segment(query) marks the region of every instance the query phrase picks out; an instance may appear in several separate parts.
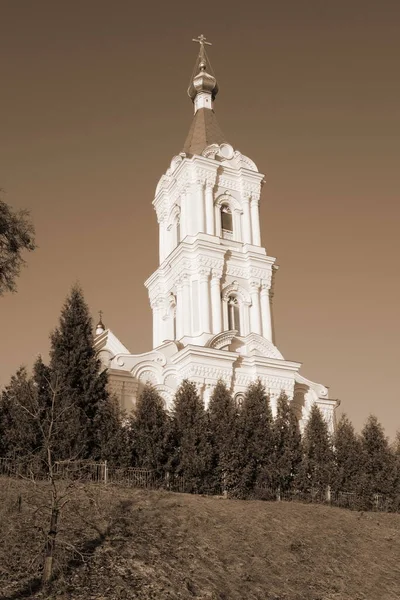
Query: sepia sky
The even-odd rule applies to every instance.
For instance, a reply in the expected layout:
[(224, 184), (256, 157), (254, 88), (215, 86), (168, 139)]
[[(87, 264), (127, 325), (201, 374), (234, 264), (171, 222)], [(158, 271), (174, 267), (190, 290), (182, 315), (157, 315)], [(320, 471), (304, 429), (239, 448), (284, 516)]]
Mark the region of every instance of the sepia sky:
[(30, 367), (39, 352), (47, 357), (50, 331), (56, 326), (62, 304), (73, 282), (79, 281), (96, 320), (98, 309), (104, 310), (104, 322), (134, 354), (151, 350), (151, 312), (143, 282), (158, 266), (158, 228), (152, 202), (156, 185), (174, 155), (181, 151), (192, 117), (192, 105), (186, 92), (198, 48), (191, 40), (202, 32), (214, 44), (208, 52), (221, 89), (214, 106), (221, 127), (231, 145), (251, 157), (266, 176), (261, 206), (262, 243), (278, 263), (274, 309), (277, 344), (285, 358), (302, 362), (302, 375), (326, 385), (359, 430), (370, 413), (376, 413), (391, 438), (400, 426), (400, 271), (399, 266), (400, 180), (400, 2), (377, 0), (188, 1), (80, 0), (0, 0), (0, 186), (6, 190), (4, 198), (11, 206), (29, 208), (35, 224), (39, 248), (27, 258), (29, 262), (18, 282), (18, 293), (0, 298), (1, 339), (0, 386), (4, 386), (21, 363)]

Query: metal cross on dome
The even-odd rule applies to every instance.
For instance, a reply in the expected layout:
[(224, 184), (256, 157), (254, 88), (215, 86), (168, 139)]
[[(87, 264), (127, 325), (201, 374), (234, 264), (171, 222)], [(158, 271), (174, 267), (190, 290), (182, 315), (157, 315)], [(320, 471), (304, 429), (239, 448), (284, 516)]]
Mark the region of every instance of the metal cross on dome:
[(199, 38), (194, 38), (191, 40), (198, 43), (202, 46), (207, 45), (211, 45), (213, 44), (207, 41), (206, 42), (206, 37), (202, 34), (197, 37)]

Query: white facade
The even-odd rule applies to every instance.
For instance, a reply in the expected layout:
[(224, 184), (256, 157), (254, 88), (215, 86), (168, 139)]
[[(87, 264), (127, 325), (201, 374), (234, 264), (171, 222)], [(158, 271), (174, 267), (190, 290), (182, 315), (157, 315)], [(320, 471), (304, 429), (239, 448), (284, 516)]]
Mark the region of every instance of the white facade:
[(215, 78), (206, 72), (206, 59), (202, 43), (198, 61), (199, 72), (189, 90), (195, 109), (194, 121), (183, 152), (173, 158), (169, 168), (159, 181), (153, 203), (159, 224), (159, 267), (146, 281), (153, 317), (153, 351), (139, 355), (132, 355), (109, 330), (97, 329), (96, 346), (103, 364), (109, 369), (111, 389), (118, 395), (124, 408), (133, 409), (138, 394), (146, 382), (152, 382), (170, 408), (177, 387), (184, 378), (195, 381), (206, 404), (218, 379), (224, 380), (239, 402), (250, 382), (260, 378), (270, 395), (273, 412), (280, 394), (283, 390), (292, 401), (302, 426), (307, 419), (311, 406), (318, 403), (332, 431), (334, 425), (337, 400), (329, 400), (327, 387), (307, 380), (299, 374), (300, 363), (285, 360), (274, 342), (271, 302), (276, 259), (269, 256), (261, 243), (259, 212), (260, 195), (264, 179), (254, 162), (224, 141), (213, 112), (213, 101), (218, 90)]

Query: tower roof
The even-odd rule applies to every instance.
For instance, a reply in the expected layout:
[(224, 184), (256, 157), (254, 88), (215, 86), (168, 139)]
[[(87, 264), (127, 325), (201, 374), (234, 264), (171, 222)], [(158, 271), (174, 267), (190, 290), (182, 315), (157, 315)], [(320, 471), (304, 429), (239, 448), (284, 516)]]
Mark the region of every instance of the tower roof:
[(209, 60), (205, 50), (205, 44), (211, 45), (202, 34), (198, 39), (192, 39), (200, 44), (199, 53), (194, 68), (188, 90), (188, 94), (194, 104), (195, 112), (194, 117), (188, 135), (184, 144), (183, 151), (187, 154), (191, 155), (196, 154), (202, 154), (203, 150), (211, 144), (220, 144), (227, 140), (219, 126), (213, 108), (213, 102), (218, 92), (218, 85)]
[(226, 140), (226, 139), (217, 121), (214, 111), (207, 108), (199, 108), (195, 114), (187, 137), (183, 149), (184, 153), (191, 155), (196, 154), (201, 155), (205, 148), (212, 144), (220, 144)]

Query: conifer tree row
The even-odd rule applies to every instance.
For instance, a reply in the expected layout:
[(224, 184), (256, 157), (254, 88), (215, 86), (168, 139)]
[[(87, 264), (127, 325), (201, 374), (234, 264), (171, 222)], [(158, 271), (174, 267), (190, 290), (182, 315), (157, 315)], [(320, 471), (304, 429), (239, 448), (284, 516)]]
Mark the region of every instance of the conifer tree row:
[(62, 309), (59, 324), (51, 336), (50, 362), (47, 366), (39, 356), (30, 375), (25, 367), (20, 368), (3, 391), (0, 400), (0, 457), (29, 461), (33, 458), (46, 463), (43, 448), (43, 431), (48, 431), (51, 412), (51, 448), (53, 460), (80, 460), (107, 461), (110, 466), (137, 467), (152, 471), (161, 482), (166, 476), (182, 478), (186, 491), (214, 493), (224, 492), (237, 497), (255, 497), (262, 490), (270, 490), (279, 495), (297, 491), (323, 493), (329, 485), (333, 493), (354, 493), (364, 499), (363, 507), (371, 508), (378, 494), (391, 499), (391, 507), (400, 507), (400, 434), (391, 448), (382, 427), (374, 415), (370, 417), (360, 435), (356, 434), (351, 423), (344, 414), (339, 422), (332, 440), (320, 410), (314, 405), (302, 436), (290, 401), (283, 393), (278, 400), (274, 419), (272, 414), (269, 397), (259, 380), (247, 388), (242, 407), (237, 406), (230, 391), (222, 381), (217, 382), (206, 409), (193, 382), (183, 381), (176, 393), (173, 408), (169, 412), (157, 390), (149, 386), (145, 386), (131, 415), (124, 415), (107, 390), (107, 372), (101, 371), (94, 347), (92, 320), (81, 290), (76, 285), (71, 291)]

